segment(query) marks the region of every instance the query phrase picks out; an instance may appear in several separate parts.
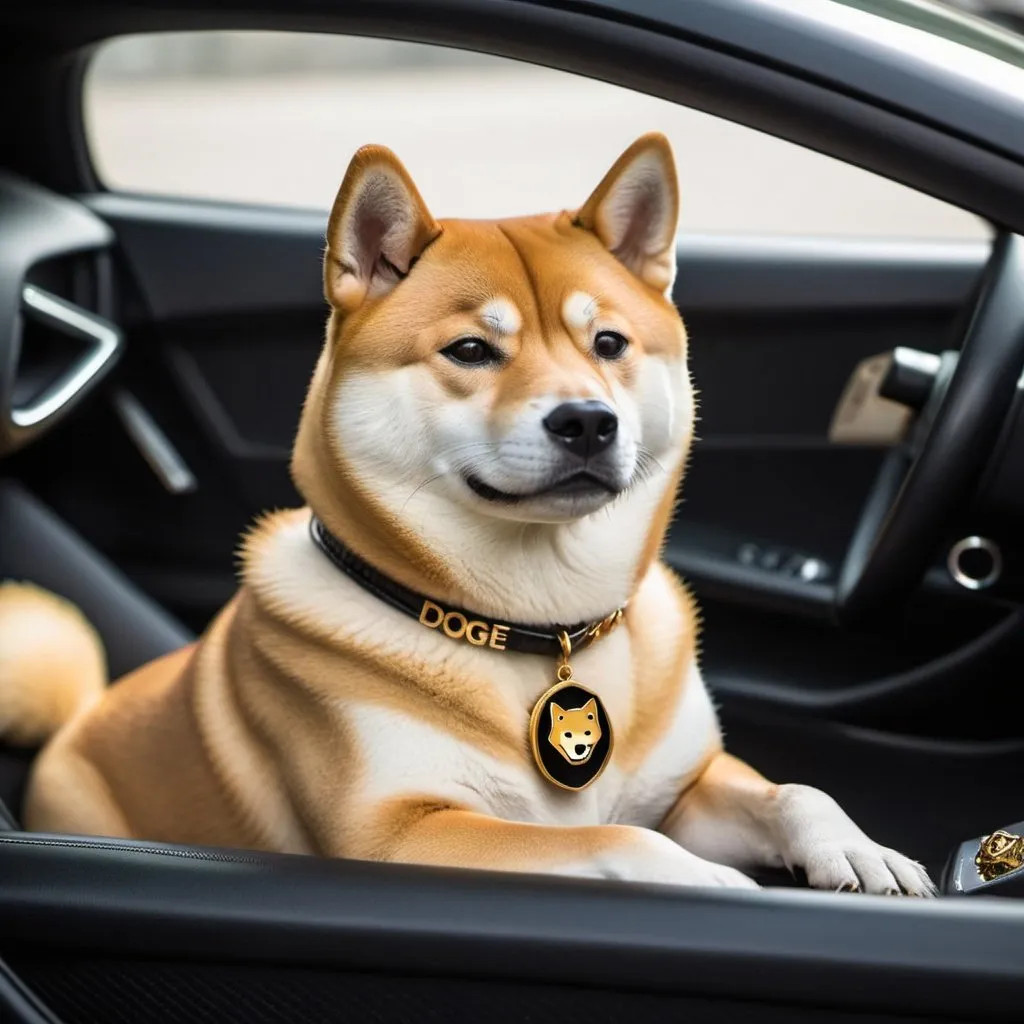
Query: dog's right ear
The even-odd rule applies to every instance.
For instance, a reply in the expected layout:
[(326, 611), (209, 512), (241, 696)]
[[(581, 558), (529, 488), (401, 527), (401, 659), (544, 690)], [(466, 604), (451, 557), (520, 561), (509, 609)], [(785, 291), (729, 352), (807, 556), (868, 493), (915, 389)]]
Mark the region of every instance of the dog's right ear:
[(618, 159), (576, 215), (574, 223), (593, 233), (619, 261), (644, 282), (670, 297), (676, 270), (676, 237), (680, 209), (678, 184), (674, 158), (668, 139), (662, 133), (652, 132), (638, 138)]
[(386, 294), (408, 273), (411, 266), (441, 229), (429, 212), (410, 176), (393, 152), (383, 146), (363, 146), (353, 157), (338, 193), (328, 223), (324, 276), (326, 298), (334, 308), (344, 313), (351, 313), (366, 301)]

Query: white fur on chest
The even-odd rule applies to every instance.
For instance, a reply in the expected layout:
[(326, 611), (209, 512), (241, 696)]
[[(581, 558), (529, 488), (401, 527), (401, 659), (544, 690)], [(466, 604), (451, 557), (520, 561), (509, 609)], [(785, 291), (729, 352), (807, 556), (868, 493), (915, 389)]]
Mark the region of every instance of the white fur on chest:
[[(714, 713), (695, 665), (676, 708), (666, 709), (670, 717), (665, 733), (636, 771), (626, 774), (613, 762), (597, 782), (580, 794), (562, 791), (543, 780), (525, 749), (521, 763), (500, 758), (402, 709), (356, 700), (341, 689), (333, 696), (354, 732), (364, 766), (358, 801), (368, 803), (411, 795), (434, 796), (503, 819), (562, 825), (579, 825), (615, 822), (656, 826), (673, 803), (680, 781), (692, 771), (718, 729)], [(330, 564), (308, 536), (308, 515), (276, 526), (250, 562), (247, 579), (265, 597), (340, 636), (348, 636), (385, 658), (389, 654), (431, 665), (445, 663), (460, 676), (486, 688), (488, 700), (501, 702), (512, 720), (521, 722), (525, 741), (533, 703), (555, 682), (555, 659), (497, 652), (454, 641), (380, 602)], [(622, 733), (634, 712), (634, 665), (628, 631), (619, 630), (572, 659), (577, 680), (600, 695), (613, 726)]]

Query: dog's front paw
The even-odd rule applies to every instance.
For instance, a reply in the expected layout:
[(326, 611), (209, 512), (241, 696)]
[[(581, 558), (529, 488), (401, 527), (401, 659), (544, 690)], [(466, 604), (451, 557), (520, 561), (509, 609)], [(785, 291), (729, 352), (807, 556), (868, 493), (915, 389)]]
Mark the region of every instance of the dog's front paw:
[(706, 880), (690, 882), (689, 884), (710, 887), (753, 889), (760, 889), (759, 884), (750, 877), (731, 867), (711, 862), (702, 862), (707, 866), (702, 868), (700, 875)]
[(626, 846), (608, 853), (599, 860), (598, 873), (600, 877), (623, 880), (693, 887), (759, 889), (757, 882), (734, 868), (701, 858), (682, 848), (664, 835), (643, 829), (636, 829), (632, 841)]
[(640, 868), (641, 876), (646, 876), (646, 880), (667, 884), (704, 888), (761, 889), (758, 883), (735, 868), (701, 858), (680, 848), (677, 853), (663, 859), (649, 861)]
[(801, 786), (783, 786), (779, 791), (780, 822), (783, 828), (788, 863), (803, 868), (812, 888), (890, 895), (935, 896), (936, 889), (923, 866), (895, 851), (875, 843), (852, 821), (832, 798), (817, 790)]
[(888, 895), (935, 896), (935, 888), (923, 866), (892, 850), (881, 846), (864, 837), (861, 841), (822, 842), (810, 849), (802, 859), (809, 883), (814, 888)]
[(705, 888), (760, 889), (759, 884), (750, 877), (731, 867), (702, 859), (692, 855), (687, 855), (655, 863), (649, 863), (642, 866), (636, 877), (641, 880), (665, 884)]

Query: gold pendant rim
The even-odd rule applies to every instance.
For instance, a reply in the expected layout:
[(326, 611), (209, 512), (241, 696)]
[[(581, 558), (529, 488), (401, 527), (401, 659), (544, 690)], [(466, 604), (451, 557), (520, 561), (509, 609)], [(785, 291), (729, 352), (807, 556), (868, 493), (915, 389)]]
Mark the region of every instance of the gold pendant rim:
[[(606, 708), (600, 696), (584, 684), (570, 676), (568, 680), (556, 682), (538, 698), (531, 713), (529, 725), (530, 744), (535, 764), (544, 778), (557, 787), (570, 792), (581, 792), (597, 781), (611, 762), (615, 741), (615, 732)], [(596, 699), (603, 712), (609, 738), (609, 746), (602, 763), (593, 776), (586, 782), (579, 786), (569, 786), (553, 777), (547, 770), (541, 756), (538, 735), (538, 721), (549, 701), (559, 692), (570, 687), (578, 688)]]

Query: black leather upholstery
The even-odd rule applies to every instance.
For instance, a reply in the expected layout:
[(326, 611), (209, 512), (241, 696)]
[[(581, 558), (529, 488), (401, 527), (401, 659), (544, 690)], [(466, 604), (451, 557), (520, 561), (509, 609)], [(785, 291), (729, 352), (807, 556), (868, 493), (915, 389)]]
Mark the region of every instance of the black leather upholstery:
[[(945, 1019), (1018, 1019), (1024, 993), (1019, 944), (1024, 908), (1016, 901), (953, 899), (931, 901), (804, 892), (700, 890), (397, 865), (8, 832), (0, 834), (0, 952), (19, 973), (50, 982), (61, 963), (77, 963), (100, 984), (128, 983), (128, 972), (112, 969), (128, 960), (158, 963), (248, 964), (255, 973), (297, 968), (387, 975), (396, 987), (409, 977), (490, 980), (499, 999), (502, 982), (616, 992), (651, 992), (722, 1000), (717, 1020), (741, 1020), (744, 1001), (817, 1007), (810, 1021), (877, 1019), (886, 1013), (934, 1014)], [(409, 1020), (459, 1019), (405, 1009), (340, 1019)], [(202, 982), (230, 992), (229, 978)], [(99, 1015), (88, 1020), (121, 1021), (123, 1016)], [(540, 1000), (535, 1019), (549, 1019)], [(709, 1019), (685, 1015), (681, 1006), (674, 1019)]]
[[(27, 580), (63, 596), (76, 604), (99, 631), (106, 649), (111, 679), (191, 641), (193, 635), (149, 598), (55, 514), (17, 482), (0, 480), (0, 579)], [(17, 809), (32, 752), (0, 747), (0, 829), (11, 826), (13, 816), (3, 805)]]

